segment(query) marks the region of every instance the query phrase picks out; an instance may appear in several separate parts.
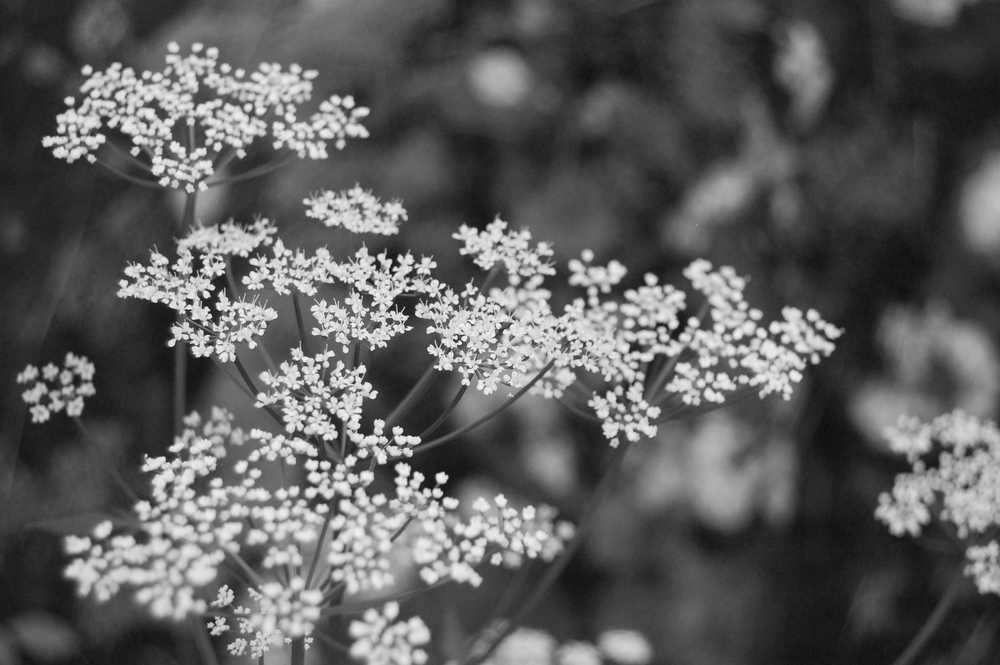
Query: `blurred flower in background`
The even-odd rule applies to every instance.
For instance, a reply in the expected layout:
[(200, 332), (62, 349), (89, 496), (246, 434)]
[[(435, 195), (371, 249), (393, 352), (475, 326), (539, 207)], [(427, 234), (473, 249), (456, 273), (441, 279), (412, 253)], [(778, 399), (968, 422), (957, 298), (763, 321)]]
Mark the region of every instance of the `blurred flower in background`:
[(959, 201), (959, 216), (964, 241), (970, 251), (993, 262), (994, 266), (1000, 267), (997, 257), (1000, 253), (1000, 150), (992, 150), (983, 156), (979, 165), (963, 184)]
[(956, 319), (944, 303), (932, 303), (923, 309), (902, 305), (892, 306), (884, 312), (878, 324), (877, 341), (885, 359), (884, 372), (862, 382), (850, 397), (849, 410), (854, 424), (874, 444), (882, 446), (884, 429), (895, 425), (901, 414), (927, 419), (958, 407), (975, 416), (991, 417), (995, 414), (1000, 392), (1000, 362), (994, 340), (981, 325), (973, 321)]

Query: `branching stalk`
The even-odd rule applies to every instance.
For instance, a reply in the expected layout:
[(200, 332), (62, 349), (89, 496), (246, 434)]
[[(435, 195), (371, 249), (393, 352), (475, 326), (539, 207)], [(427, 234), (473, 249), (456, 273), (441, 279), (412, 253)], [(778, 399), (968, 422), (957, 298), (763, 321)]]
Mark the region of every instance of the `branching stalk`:
[(432, 441), (420, 444), (414, 448), (412, 452), (423, 452), (456, 438), (490, 420), (511, 406), (542, 378), (556, 364), (554, 359), (542, 368), (536, 376), (506, 401), (502, 404), (477, 420), (450, 433)]

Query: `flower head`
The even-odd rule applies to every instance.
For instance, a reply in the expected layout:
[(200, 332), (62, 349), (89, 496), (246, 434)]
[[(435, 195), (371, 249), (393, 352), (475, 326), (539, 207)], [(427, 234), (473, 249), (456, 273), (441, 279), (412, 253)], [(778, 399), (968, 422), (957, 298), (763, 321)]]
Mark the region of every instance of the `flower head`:
[[(887, 525), (894, 535), (918, 536), (933, 516), (932, 510), (941, 502), (940, 519), (955, 524), (959, 538), (968, 539), (967, 558), (971, 561), (965, 572), (974, 577), (981, 591), (1000, 593), (1000, 547), (994, 539), (983, 544), (980, 535), (1000, 524), (1000, 430), (994, 422), (977, 418), (957, 410), (926, 423), (911, 418), (901, 417), (897, 426), (885, 432), (894, 450), (907, 455), (913, 470), (897, 476), (891, 493), (882, 493), (874, 516)], [(936, 463), (925, 461), (934, 450), (940, 450)]]
[(66, 355), (62, 369), (51, 363), (40, 369), (30, 363), (17, 376), (17, 383), (31, 386), (22, 392), (22, 398), (29, 406), (33, 423), (41, 423), (47, 421), (53, 413), (64, 411), (71, 417), (80, 417), (84, 407), (84, 398), (93, 396), (96, 391), (92, 381), (95, 369), (86, 357), (75, 355), (71, 352)]
[(80, 89), (81, 100), (66, 99), (68, 109), (57, 117), (57, 134), (43, 138), (43, 145), (52, 149), (55, 157), (72, 162), (82, 157), (94, 163), (98, 148), (107, 142), (109, 129), (123, 135), (131, 143), (131, 156), (145, 158), (143, 165), (161, 186), (193, 192), (197, 189), (206, 189), (220, 159), (227, 150), (240, 159), (255, 140), (269, 137), (274, 148), (288, 147), (301, 158), (326, 159), (328, 140), (340, 150), (348, 137), (368, 136), (359, 120), (367, 115), (367, 109), (357, 107), (351, 97), (334, 96), (320, 103), (319, 110), (306, 120), (298, 120), (298, 106), (310, 100), (316, 72), (293, 65), (284, 71), (280, 65), (264, 63), (251, 73), (218, 62), (219, 50), (194, 44), (189, 55), (180, 56), (178, 44), (170, 43), (163, 71), (137, 73), (117, 62), (101, 73), (85, 66), (83, 74), (88, 77)]

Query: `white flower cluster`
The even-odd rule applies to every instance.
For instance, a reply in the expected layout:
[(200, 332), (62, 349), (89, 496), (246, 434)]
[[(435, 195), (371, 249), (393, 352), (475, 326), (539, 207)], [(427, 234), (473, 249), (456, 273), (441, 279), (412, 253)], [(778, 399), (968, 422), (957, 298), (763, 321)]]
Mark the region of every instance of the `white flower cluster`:
[(406, 220), (406, 211), (398, 201), (384, 204), (370, 193), (365, 191), (359, 185), (349, 190), (337, 193), (326, 190), (303, 201), (309, 208), (306, 216), (320, 220), (326, 227), (342, 227), (353, 233), (370, 233), (389, 236), (397, 234), (399, 223)]
[[(299, 432), (308, 437), (315, 436), (330, 442), (336, 441), (341, 435), (338, 423), (354, 441), (360, 440), (361, 418), (364, 402), (376, 399), (378, 394), (365, 379), (366, 369), (363, 365), (350, 370), (342, 361), (332, 361), (336, 354), (328, 349), (314, 356), (306, 356), (300, 348), (294, 348), (290, 362), (282, 362), (278, 372), (263, 372), (261, 378), (270, 391), (258, 394), (256, 406), (279, 405), (287, 433)], [(389, 440), (382, 436), (378, 443), (384, 446), (389, 445)]]
[(172, 263), (165, 255), (152, 250), (150, 266), (131, 264), (124, 270), (127, 278), (120, 281), (118, 295), (123, 298), (132, 297), (165, 304), (186, 317), (172, 326), (171, 347), (178, 341), (188, 342), (194, 355), (202, 357), (216, 355), (222, 363), (235, 359), (236, 344), (244, 344), (249, 348), (255, 348), (268, 323), (278, 317), (275, 309), (244, 296), (232, 301), (224, 290), (218, 290), (214, 281), (226, 273), (228, 256), (247, 256), (255, 247), (272, 244), (275, 228), (267, 219), (260, 219), (248, 228), (230, 222), (214, 227), (192, 229), (188, 236), (178, 241), (178, 256)]
[[(136, 599), (158, 617), (180, 619), (189, 614), (210, 611), (202, 590), (215, 579), (228, 557), (246, 573), (246, 550), (261, 551), (263, 574), (248, 580), (254, 610), (235, 606), (230, 592), (224, 589), (211, 606), (219, 609), (210, 627), (220, 635), (231, 629), (221, 609), (229, 607), (240, 635), (229, 646), (234, 653), (260, 653), (285, 639), (310, 636), (332, 589), (342, 588), (347, 594), (383, 589), (393, 583), (392, 561), (401, 552), (410, 557), (428, 583), (448, 580), (478, 585), (480, 578), (473, 568), (487, 559), (495, 565), (517, 566), (523, 557), (552, 559), (573, 533), (565, 523), (554, 524), (552, 508), (505, 509), (497, 516), (476, 515), (466, 524), (455, 513), (459, 501), (444, 496), (445, 473), (436, 474), (434, 487), (424, 487), (425, 477), (405, 464), (397, 464), (394, 496), (369, 492), (376, 473), (357, 469), (360, 459), (350, 455), (340, 465), (320, 458), (318, 449), (304, 440), (253, 430), (249, 437), (232, 425), (232, 414), (217, 408), (205, 423), (195, 412), (185, 419), (186, 431), (176, 439), (168, 457), (147, 458), (142, 470), (151, 475), (151, 498), (135, 505), (138, 527), (116, 531), (111, 521), (100, 523), (87, 537), (67, 536), (66, 550), (73, 558), (65, 573), (83, 594), (105, 601), (125, 586), (134, 589)], [(303, 485), (269, 490), (260, 482), (269, 464), (302, 465), (306, 473)], [(225, 473), (220, 463), (235, 445), (245, 452)], [(363, 447), (379, 463), (394, 453)]]
[[(875, 515), (896, 535), (919, 536), (924, 526), (930, 523), (933, 507), (941, 501), (940, 519), (955, 524), (959, 537), (971, 542), (966, 553), (970, 563), (965, 572), (974, 577), (980, 591), (1000, 594), (1000, 545), (993, 539), (983, 545), (979, 536), (1000, 526), (1000, 430), (994, 422), (977, 418), (958, 410), (925, 423), (913, 418), (901, 417), (896, 428), (890, 428), (886, 435), (893, 450), (906, 455), (913, 471), (897, 475), (892, 493), (881, 493)], [(929, 466), (925, 459), (939, 449), (936, 465)]]
[(530, 279), (537, 275), (555, 275), (555, 268), (546, 260), (554, 254), (552, 248), (546, 242), (531, 246), (532, 236), (526, 228), (519, 231), (507, 231), (507, 223), (498, 217), (481, 232), (463, 224), (453, 238), (463, 241), (464, 247), (460, 250), (460, 254), (473, 256), (475, 264), (485, 270), (490, 270), (495, 264), (500, 263), (504, 265), (510, 284), (516, 286), (524, 279)]
[[(434, 518), (421, 520), (419, 535), (413, 541), (413, 561), (421, 566), (420, 575), (425, 582), (431, 585), (445, 578), (478, 586), (483, 580), (474, 567), (485, 560), (496, 566), (519, 567), (524, 557), (550, 561), (563, 549), (565, 542), (573, 537), (573, 527), (567, 522), (554, 522), (555, 511), (547, 506), (535, 507), (527, 506), (520, 511), (507, 505), (507, 499), (501, 494), (494, 499), (498, 514), (493, 515), (490, 503), (481, 497), (472, 506), (477, 513), (467, 523)], [(457, 503), (448, 504), (447, 499), (443, 504), (444, 508), (457, 507)]]
[(559, 645), (555, 638), (543, 630), (528, 628), (519, 628), (504, 639), (485, 663), (489, 665), (600, 665), (604, 663), (620, 665), (649, 665), (653, 656), (653, 650), (647, 639), (636, 631), (616, 629), (606, 631), (599, 636), (596, 645), (585, 641), (570, 641)]
[(743, 301), (744, 280), (727, 266), (716, 272), (708, 261), (695, 261), (683, 273), (707, 300), (708, 321), (693, 316), (680, 323), (686, 308), (686, 295), (647, 273), (642, 287), (625, 291), (622, 302), (607, 297), (627, 273), (619, 262), (594, 267), (592, 251), (570, 263), (570, 284), (586, 288), (586, 298), (578, 298), (557, 315), (552, 309), (542, 279), (552, 271), (546, 260), (552, 250), (543, 243), (532, 248), (528, 231), (509, 232), (499, 219), (481, 233), (465, 228), (455, 237), (466, 241), (462, 253), (469, 254), (484, 270), (502, 262), (508, 272), (509, 287), (483, 293), (470, 283), (460, 295), (445, 287), (437, 298), (417, 306), (416, 315), (432, 322), (428, 330), (439, 338), (430, 348), (440, 370), (460, 372), (466, 386), (477, 376), (477, 388), (489, 394), (500, 385), (522, 386), (530, 372), (549, 365), (550, 373), (534, 388), (546, 397), (559, 397), (581, 370), (603, 377), (609, 389), (595, 393), (588, 403), (602, 421), (605, 435), (616, 446), (622, 435), (631, 441), (654, 435), (664, 407), (675, 395), (682, 404), (723, 403), (726, 395), (743, 386), (758, 388), (760, 397), (777, 392), (787, 399), (806, 366), (830, 354), (841, 331), (823, 320), (817, 312), (784, 308), (783, 320), (761, 325), (762, 314)]
[(366, 611), (362, 620), (351, 622), (348, 632), (354, 641), (350, 649), (350, 656), (369, 665), (425, 665), (429, 655), (420, 647), (430, 643), (430, 632), (420, 617), (416, 616), (404, 621), (397, 621), (399, 614), (398, 602), (392, 601), (385, 605), (381, 613), (373, 608)]
[(162, 186), (191, 192), (207, 188), (221, 154), (229, 149), (242, 159), (250, 143), (270, 135), (274, 149), (289, 148), (301, 158), (326, 159), (328, 140), (340, 150), (348, 137), (367, 137), (367, 132), (359, 122), (369, 111), (355, 105), (353, 98), (334, 96), (320, 103), (319, 110), (306, 120), (298, 120), (298, 106), (310, 100), (316, 72), (293, 65), (286, 71), (277, 64), (261, 64), (257, 71), (248, 73), (218, 62), (218, 50), (194, 44), (189, 55), (181, 57), (177, 43), (170, 43), (164, 71), (139, 73), (118, 63), (99, 73), (86, 66), (82, 74), (88, 78), (80, 88), (81, 100), (66, 99), (68, 109), (57, 117), (57, 134), (43, 138), (43, 145), (53, 149), (54, 156), (72, 162), (82, 157), (96, 162), (96, 152), (107, 140), (106, 132), (111, 129), (124, 135), (131, 143), (132, 156), (146, 156), (149, 171)]
[[(428, 349), (438, 370), (460, 374), (462, 382), (488, 395), (503, 386), (516, 389), (533, 380), (532, 390), (547, 397), (559, 397), (583, 372), (602, 377), (608, 387), (593, 394), (588, 404), (602, 421), (605, 435), (615, 446), (622, 436), (632, 441), (655, 434), (666, 406), (724, 402), (726, 395), (743, 386), (759, 388), (760, 397), (776, 392), (787, 398), (806, 366), (830, 354), (841, 331), (822, 320), (817, 312), (784, 308), (782, 320), (763, 325), (762, 314), (743, 301), (744, 280), (727, 266), (715, 272), (707, 261), (694, 261), (684, 273), (706, 300), (708, 318), (689, 317), (682, 322), (687, 307), (685, 294), (648, 273), (641, 287), (626, 290), (620, 302), (609, 295), (627, 273), (619, 262), (595, 267), (591, 251), (570, 263), (570, 284), (585, 288), (587, 297), (574, 300), (560, 313), (553, 311), (543, 279), (555, 272), (548, 260), (553, 250), (544, 243), (532, 245), (529, 231), (510, 231), (499, 218), (481, 232), (465, 226), (454, 236), (465, 243), (461, 250), (487, 271), (503, 266), (508, 286), (482, 290), (471, 282), (459, 293), (432, 277), (435, 261), (406, 254), (391, 259), (386, 251), (374, 256), (363, 246), (346, 261), (337, 261), (325, 247), (310, 254), (286, 248), (266, 219), (246, 229), (230, 223), (215, 230), (197, 229), (179, 243), (178, 259), (173, 263), (154, 251), (151, 266), (130, 265), (118, 294), (164, 303), (186, 316), (173, 327), (174, 339), (188, 341), (196, 355), (216, 355), (222, 363), (234, 359), (237, 343), (253, 348), (276, 311), (245, 296), (233, 301), (213, 283), (227, 270), (227, 255), (250, 256), (251, 271), (242, 280), (247, 289), (316, 296), (325, 284), (347, 290), (343, 299), (320, 297), (309, 309), (316, 323), (311, 334), (336, 342), (346, 351), (355, 342), (375, 350), (411, 329), (409, 315), (396, 304), (402, 296), (421, 296), (413, 312), (434, 338)], [(330, 373), (333, 353), (329, 349), (310, 359), (301, 350), (277, 372), (264, 376), (271, 391), (259, 399), (259, 405), (282, 403), (292, 431), (322, 432), (325, 439), (337, 438), (334, 418), (347, 424), (361, 415), (357, 390), (340, 395), (343, 382), (356, 383), (358, 371), (341, 363)], [(313, 215), (355, 230), (387, 229), (406, 215), (355, 192), (313, 200)], [(336, 200), (353, 202), (362, 212), (316, 210)], [(292, 385), (302, 380), (310, 384), (310, 398), (302, 401)], [(344, 410), (344, 400), (353, 400), (353, 413)], [(250, 254), (269, 245), (271, 254)], [(336, 405), (322, 396), (336, 394)]]
[[(249, 651), (250, 658), (259, 659), (274, 645), (304, 636), (306, 649), (313, 640), (309, 636), (320, 617), (320, 604), (323, 594), (318, 590), (305, 590), (305, 582), (301, 576), (294, 576), (286, 586), (274, 581), (263, 585), (258, 590), (251, 587), (247, 590), (251, 600), (257, 604), (257, 609), (235, 604), (235, 595), (228, 585), (222, 586), (211, 606), (232, 613), (236, 621), (238, 634), (251, 637), (237, 637), (226, 647), (233, 656), (241, 656)], [(213, 636), (220, 636), (232, 630), (225, 616), (216, 616), (207, 626)]]
[(33, 423), (42, 423), (47, 421), (53, 413), (58, 413), (64, 410), (69, 417), (78, 417), (82, 414), (85, 398), (95, 395), (95, 388), (92, 382), (95, 370), (94, 365), (85, 357), (67, 353), (62, 369), (51, 362), (40, 369), (30, 364), (16, 376), (17, 384), (33, 384), (21, 394), (23, 399), (29, 406)]
[(114, 532), (110, 520), (97, 525), (89, 537), (67, 536), (66, 552), (74, 557), (64, 573), (76, 583), (80, 595), (92, 594), (99, 601), (107, 600), (125, 586), (136, 588), (136, 601), (147, 606), (155, 617), (180, 619), (190, 613), (202, 613), (208, 608), (196, 591), (213, 580), (227, 552), (238, 552), (237, 538), (243, 530), (243, 507), (230, 504), (230, 488), (224, 488), (220, 479), (207, 484), (207, 492), (198, 491), (227, 452), (227, 445), (242, 444), (244, 434), (231, 426), (232, 415), (216, 409), (211, 420), (203, 423), (197, 414), (190, 414), (185, 421), (186, 429), (171, 448), (172, 458), (148, 458), (142, 470), (153, 473), (151, 499), (137, 503), (134, 509), (141, 525), (141, 533)]

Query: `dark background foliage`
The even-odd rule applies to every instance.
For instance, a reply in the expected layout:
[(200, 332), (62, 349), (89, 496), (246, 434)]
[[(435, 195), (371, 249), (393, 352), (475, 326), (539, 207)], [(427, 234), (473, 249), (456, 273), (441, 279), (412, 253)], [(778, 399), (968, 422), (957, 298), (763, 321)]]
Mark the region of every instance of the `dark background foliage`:
[[(287, 244), (309, 246), (328, 242), (302, 215), (301, 199), (312, 191), (360, 185), (404, 202), (411, 219), (392, 247), (432, 255), (458, 280), (466, 273), (449, 235), (461, 223), (483, 226), (497, 215), (554, 243), (561, 264), (590, 247), (602, 262), (618, 257), (632, 270), (632, 285), (648, 270), (677, 283), (680, 269), (699, 255), (751, 277), (748, 299), (772, 315), (785, 304), (815, 308), (846, 331), (833, 358), (811, 372), (793, 402), (747, 400), (727, 410), (667, 427), (656, 441), (632, 451), (619, 489), (604, 508), (597, 531), (544, 606), (528, 621), (563, 639), (592, 639), (604, 628), (628, 627), (648, 634), (662, 664), (891, 663), (919, 629), (961, 564), (961, 550), (934, 529), (920, 542), (893, 539), (872, 517), (877, 498), (902, 468), (879, 439), (900, 412), (931, 417), (957, 406), (995, 418), (1000, 379), (996, 348), (1000, 298), (1000, 3), (908, 0), (510, 0), (506, 2), (427, 0), (3, 0), (0, 4), (0, 286), (0, 663), (195, 663), (189, 631), (145, 621), (126, 598), (100, 606), (78, 600), (61, 575), (60, 518), (127, 506), (102, 468), (112, 459), (134, 482), (141, 455), (161, 453), (170, 441), (169, 313), (114, 296), (124, 266), (176, 234), (176, 201), (153, 190), (137, 190), (82, 164), (57, 163), (41, 145), (86, 65), (160, 69), (166, 42), (205, 42), (236, 67), (271, 61), (318, 69), (317, 96), (350, 92), (371, 109), (370, 136), (321, 163), (297, 162), (267, 179), (228, 188), (198, 211), (206, 222), (264, 214), (278, 221)], [(523, 405), (510, 416), (422, 462), (451, 472), (461, 494), (503, 486), (512, 495), (554, 503), (573, 518), (607, 454), (593, 432), (558, 410)], [(86, 412), (104, 454), (86, 448), (67, 424), (28, 425), (14, 377), (25, 364), (59, 360), (70, 349), (96, 362), (98, 392)], [(949, 619), (921, 656), (926, 663), (996, 663), (1000, 617), (996, 598), (979, 596), (969, 582)], [(453, 589), (414, 604), (443, 641), (443, 657), (486, 619), (509, 578), (497, 573), (476, 595)], [(191, 401), (242, 408), (210, 368), (195, 363)], [(412, 354), (405, 348), (373, 371), (385, 395), (402, 394)], [(252, 164), (269, 158), (262, 148), (248, 157)]]

